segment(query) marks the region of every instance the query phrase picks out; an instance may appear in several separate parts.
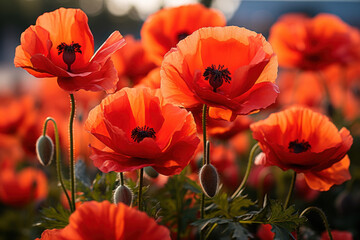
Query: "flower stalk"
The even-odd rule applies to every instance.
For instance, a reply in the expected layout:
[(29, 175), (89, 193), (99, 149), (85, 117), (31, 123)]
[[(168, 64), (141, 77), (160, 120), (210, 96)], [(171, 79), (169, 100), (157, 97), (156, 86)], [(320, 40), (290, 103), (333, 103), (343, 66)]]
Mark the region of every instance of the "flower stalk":
[(70, 174), (70, 187), (72, 203), (72, 208), (74, 212), (76, 210), (75, 201), (75, 173), (74, 169), (75, 165), (74, 158), (74, 145), (73, 128), (73, 124), (75, 116), (75, 101), (74, 96), (71, 92), (70, 96), (71, 108), (69, 123), (69, 129), (70, 149), (70, 162), (69, 166)]
[(142, 190), (143, 182), (144, 168), (141, 168), (139, 174), (139, 182), (138, 197), (138, 208), (141, 212), (142, 210)]
[(327, 219), (326, 215), (325, 214), (321, 209), (317, 207), (312, 206), (307, 208), (300, 214), (300, 217), (302, 217), (306, 214), (311, 211), (317, 212), (320, 216), (322, 218), (323, 222), (328, 234), (330, 240), (334, 240), (333, 239), (330, 229)]
[(50, 121), (52, 122), (54, 126), (55, 140), (56, 156), (56, 160), (57, 176), (64, 193), (68, 201), (70, 208), (70, 209), (73, 213), (74, 209), (71, 200), (67, 191), (64, 183), (61, 169), (60, 158), (60, 150), (59, 135), (57, 126), (56, 122), (53, 118), (49, 117), (47, 117), (44, 123), (43, 132), (43, 136), (45, 136), (48, 122)]
[(290, 202), (290, 198), (291, 199), (295, 184), (296, 178), (296, 173), (294, 170), (292, 173), (291, 181), (289, 189), (284, 205), (284, 208), (285, 210), (288, 206)]

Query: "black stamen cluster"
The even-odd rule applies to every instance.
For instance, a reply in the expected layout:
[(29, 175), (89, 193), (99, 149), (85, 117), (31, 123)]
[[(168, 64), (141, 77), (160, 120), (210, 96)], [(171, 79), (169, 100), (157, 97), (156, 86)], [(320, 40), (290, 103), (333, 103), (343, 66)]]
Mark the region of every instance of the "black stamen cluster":
[(75, 43), (72, 41), (73, 42), (69, 45), (67, 45), (67, 44), (63, 42), (59, 45), (57, 47), (58, 51), (58, 55), (59, 55), (64, 52), (65, 54), (65, 52), (72, 53), (79, 52), (77, 53), (82, 53), (81, 48), (80, 50), (81, 46), (81, 45), (77, 43)]
[(131, 137), (134, 141), (138, 143), (142, 141), (144, 138), (148, 138), (148, 137), (152, 138), (156, 138), (155, 132), (154, 129), (146, 126), (142, 127), (137, 126), (137, 127), (133, 129), (131, 133)]
[(300, 143), (297, 139), (294, 141), (289, 142), (289, 146), (288, 147), (289, 151), (295, 153), (299, 153), (304, 152), (310, 149), (311, 147), (311, 145), (307, 142), (304, 140), (303, 139)]
[(204, 74), (203, 72), (203, 77), (205, 77), (205, 80), (208, 80), (210, 84), (213, 88), (213, 91), (216, 92), (216, 89), (222, 86), (225, 80), (226, 83), (230, 83), (231, 79), (229, 70), (226, 67), (224, 70), (224, 65), (218, 65), (218, 68), (216, 68), (216, 66), (212, 64), (211, 67), (208, 67), (206, 68)]

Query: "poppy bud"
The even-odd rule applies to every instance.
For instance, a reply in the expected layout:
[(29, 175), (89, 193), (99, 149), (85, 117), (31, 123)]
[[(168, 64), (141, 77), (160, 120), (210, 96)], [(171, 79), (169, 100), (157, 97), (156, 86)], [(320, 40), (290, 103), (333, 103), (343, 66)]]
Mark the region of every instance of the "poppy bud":
[(199, 175), (200, 183), (204, 193), (209, 197), (211, 198), (215, 196), (217, 192), (219, 183), (219, 177), (216, 168), (211, 164), (205, 164), (201, 169)]
[(150, 166), (144, 168), (145, 172), (149, 177), (154, 178), (154, 179), (158, 177), (159, 173), (153, 168)]
[(54, 152), (54, 146), (53, 142), (50, 137), (47, 136), (47, 135), (43, 135), (39, 137), (36, 143), (36, 150), (37, 156), (40, 162), (43, 166), (47, 166), (50, 165), (53, 158)]
[(117, 203), (121, 202), (129, 206), (131, 205), (132, 201), (133, 195), (131, 191), (128, 187), (124, 185), (121, 185), (117, 187), (114, 193), (114, 198), (113, 200), (115, 204), (119, 204)]

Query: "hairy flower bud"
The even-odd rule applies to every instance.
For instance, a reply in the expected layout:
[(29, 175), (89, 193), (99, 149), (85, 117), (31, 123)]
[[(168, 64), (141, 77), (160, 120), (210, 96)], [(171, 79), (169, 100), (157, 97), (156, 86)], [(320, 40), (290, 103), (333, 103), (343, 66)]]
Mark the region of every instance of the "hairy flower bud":
[(200, 183), (204, 193), (209, 197), (211, 198), (215, 196), (217, 192), (219, 183), (219, 177), (216, 168), (211, 164), (205, 164), (201, 169), (199, 175), (199, 177)]
[(117, 204), (120, 202), (121, 202), (129, 206), (131, 205), (132, 201), (133, 195), (131, 191), (128, 187), (124, 185), (121, 185), (117, 187), (114, 193), (113, 200), (114, 203)]
[(145, 172), (149, 177), (154, 178), (154, 179), (158, 177), (159, 173), (153, 168), (150, 166), (144, 168)]
[(37, 156), (40, 162), (43, 166), (47, 166), (50, 165), (53, 158), (54, 152), (54, 146), (53, 142), (50, 137), (47, 136), (47, 135), (43, 135), (39, 137), (36, 143), (36, 150)]

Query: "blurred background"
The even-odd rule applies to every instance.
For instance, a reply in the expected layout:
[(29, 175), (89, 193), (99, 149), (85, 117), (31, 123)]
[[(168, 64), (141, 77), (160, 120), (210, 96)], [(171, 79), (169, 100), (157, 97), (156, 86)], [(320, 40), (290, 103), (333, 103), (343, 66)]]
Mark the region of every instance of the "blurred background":
[[(35, 95), (34, 84), (41, 82), (22, 69), (15, 68), (13, 62), (16, 47), (20, 44), (20, 36), (29, 26), (34, 24), (39, 15), (62, 7), (69, 8), (80, 8), (88, 15), (90, 28), (94, 36), (96, 50), (114, 30), (119, 30), (122, 35), (132, 34), (139, 39), (141, 26), (147, 17), (161, 8), (199, 2), (207, 6), (215, 8), (223, 12), (227, 19), (228, 25), (242, 26), (262, 34), (267, 37), (271, 27), (282, 14), (293, 12), (304, 13), (312, 17), (320, 13), (333, 13), (350, 25), (360, 29), (360, 0), (346, 1), (274, 1), (264, 0), (260, 1), (254, 0), (205, 0), (201, 1), (191, 0), (0, 0), (0, 100), (6, 93), (20, 91), (20, 83), (24, 84), (29, 89), (21, 89), (28, 94)], [(359, 210), (360, 191), (356, 190), (356, 197), (349, 196), (342, 186), (322, 195), (316, 200), (315, 205), (323, 207), (331, 219), (331, 225), (343, 229), (350, 229), (359, 232), (360, 218), (354, 209)], [(30, 209), (36, 209), (40, 206), (29, 205), (21, 211), (15, 212), (6, 205), (0, 205), (0, 239), (27, 239), (26, 236), (38, 237), (43, 229), (29, 230), (34, 221), (30, 220), (35, 216), (29, 216)], [(31, 159), (35, 159), (34, 150), (34, 143), (42, 127), (40, 122), (32, 133), (33, 126), (29, 127), (25, 130), (20, 129), (23, 135), (22, 144), (31, 143)], [(46, 91), (38, 90), (43, 94), (48, 94), (39, 99), (43, 101), (48, 101), (51, 108), (57, 108), (56, 104), (63, 106), (67, 112), (70, 104), (57, 103), (52, 91), (46, 86)], [(351, 160), (359, 166), (359, 151), (360, 141), (357, 137), (351, 153), (356, 156)], [(340, 219), (333, 203), (336, 196), (337, 198), (337, 205), (341, 205), (342, 215)], [(82, 127), (81, 105), (77, 110), (78, 128)], [(0, 148), (9, 149), (0, 138)], [(357, 173), (353, 175), (353, 179), (360, 179), (359, 167)], [(57, 190), (54, 182), (49, 191)], [(13, 234), (20, 229), (24, 229), (22, 234)], [(54, 172), (47, 170), (47, 177), (51, 176)], [(35, 101), (34, 106), (40, 108), (45, 106), (38, 106), (39, 102)], [(4, 115), (0, 115), (0, 118), (12, 118)], [(316, 221), (320, 223), (317, 228), (322, 229), (321, 221)], [(52, 201), (48, 199), (49, 205), (53, 205)], [(67, 125), (67, 114), (64, 121)], [(32, 104), (30, 112), (34, 112)], [(4, 100), (2, 105), (8, 105)], [(20, 222), (27, 218), (27, 222)], [(8, 145), (12, 144), (6, 139)], [(89, 143), (86, 141), (85, 149)], [(89, 107), (82, 106), (85, 110)], [(67, 134), (66, 129), (63, 135)]]

